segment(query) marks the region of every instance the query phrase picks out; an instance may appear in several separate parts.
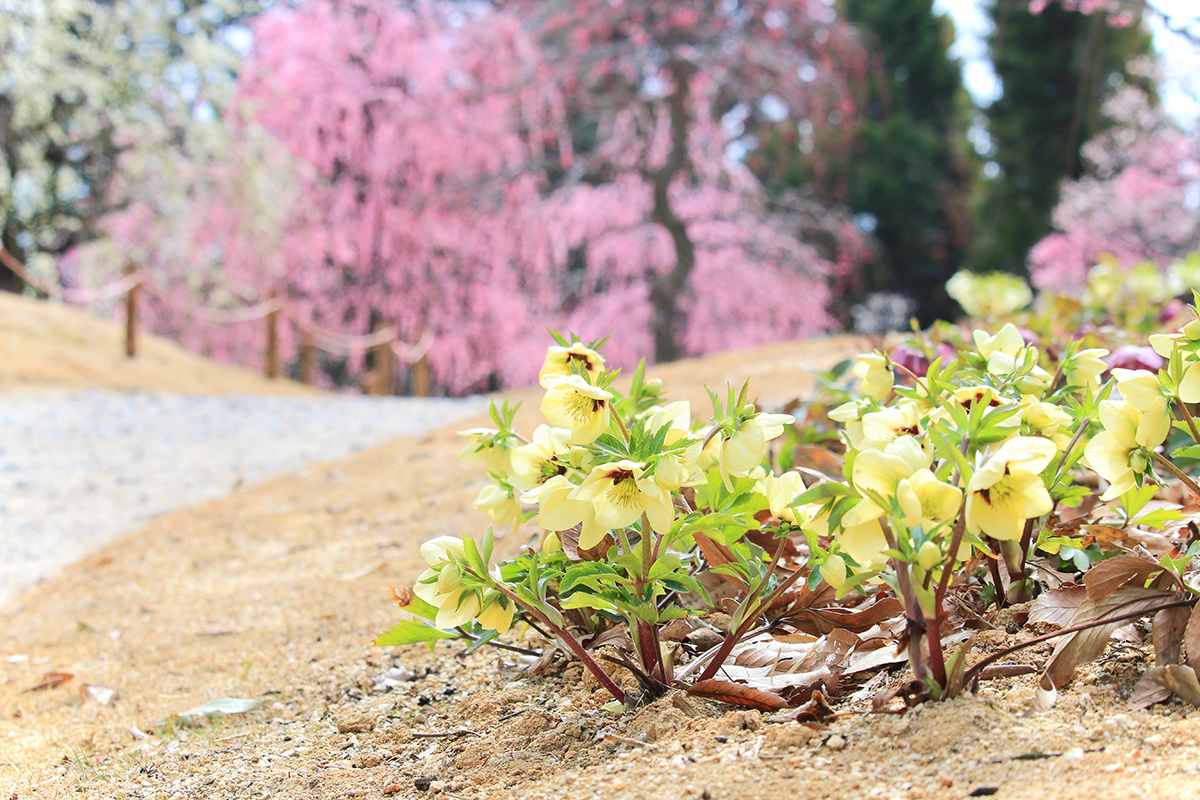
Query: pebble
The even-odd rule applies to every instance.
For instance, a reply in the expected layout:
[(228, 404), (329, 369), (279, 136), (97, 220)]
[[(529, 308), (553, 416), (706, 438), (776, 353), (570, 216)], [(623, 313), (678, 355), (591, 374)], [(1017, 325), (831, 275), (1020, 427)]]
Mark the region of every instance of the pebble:
[(127, 393), (95, 390), (80, 393), (0, 396), (0, 605), (9, 602), (20, 590), (76, 561), (105, 543), (144, 526), (153, 516), (223, 496), (241, 487), (380, 444), (397, 437), (433, 430), (486, 410), (486, 402), (478, 397), (462, 399), (341, 396), (305, 397), (175, 395), (139, 392)]

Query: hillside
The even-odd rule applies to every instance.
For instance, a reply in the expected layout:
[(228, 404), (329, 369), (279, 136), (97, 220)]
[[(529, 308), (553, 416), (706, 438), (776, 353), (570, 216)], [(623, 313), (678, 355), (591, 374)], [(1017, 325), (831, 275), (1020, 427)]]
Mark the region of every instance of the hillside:
[(40, 300), (0, 292), (0, 392), (23, 391), (102, 389), (183, 393), (303, 394), (316, 392), (293, 381), (269, 380), (249, 370), (222, 365), (191, 354), (172, 342), (148, 335), (139, 336), (137, 357), (129, 360), (124, 353), (124, 326), (52, 301)]

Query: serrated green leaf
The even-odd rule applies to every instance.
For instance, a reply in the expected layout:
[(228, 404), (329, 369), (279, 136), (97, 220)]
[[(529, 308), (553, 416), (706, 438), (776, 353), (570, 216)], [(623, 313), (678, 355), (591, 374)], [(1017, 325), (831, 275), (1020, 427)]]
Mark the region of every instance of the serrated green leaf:
[(403, 620), (377, 636), (374, 642), (374, 646), (397, 646), (435, 641), (441, 639), (458, 638), (458, 634), (444, 631), (426, 623), (415, 620)]
[(602, 611), (618, 612), (618, 608), (612, 601), (588, 592), (578, 591), (561, 600), (561, 604), (564, 609), (589, 608)]
[(1200, 459), (1200, 444), (1192, 444), (1174, 450), (1171, 454), (1171, 458), (1177, 458)]

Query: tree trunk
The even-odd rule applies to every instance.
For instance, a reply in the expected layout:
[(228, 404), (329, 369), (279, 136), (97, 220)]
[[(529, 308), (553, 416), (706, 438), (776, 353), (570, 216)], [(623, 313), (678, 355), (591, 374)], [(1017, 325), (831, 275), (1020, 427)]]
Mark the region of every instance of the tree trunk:
[(675, 251), (675, 263), (670, 271), (657, 277), (651, 285), (652, 322), (656, 363), (678, 359), (680, 353), (677, 339), (685, 319), (680, 300), (696, 261), (694, 245), (688, 235), (686, 223), (677, 216), (670, 203), (669, 190), (673, 181), (684, 169), (687, 164), (689, 80), (694, 69), (691, 64), (677, 60), (670, 65), (675, 88), (669, 100), (671, 149), (664, 165), (653, 173), (653, 220), (664, 227), (671, 237)]

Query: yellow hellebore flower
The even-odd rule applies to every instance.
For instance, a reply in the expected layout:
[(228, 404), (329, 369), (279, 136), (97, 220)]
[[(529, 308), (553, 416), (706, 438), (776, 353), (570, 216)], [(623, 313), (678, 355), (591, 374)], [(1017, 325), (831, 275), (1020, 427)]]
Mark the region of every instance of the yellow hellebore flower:
[(586, 347), (581, 343), (576, 343), (569, 346), (552, 346), (548, 348), (545, 360), (539, 372), (539, 382), (543, 388), (550, 388), (546, 379), (552, 376), (570, 376), (577, 373), (572, 370), (573, 365), (592, 380), (604, 369), (604, 359), (594, 350)]
[(1096, 307), (1107, 305), (1118, 298), (1123, 284), (1123, 271), (1115, 263), (1108, 261), (1103, 261), (1089, 269), (1086, 279), (1086, 286), (1082, 302), (1089, 306)]
[(448, 593), (439, 594), (437, 601), (426, 600), (439, 609), (435, 619), (436, 628), (451, 629), (468, 623), (478, 615), (480, 608), (479, 596), (477, 590), (467, 590), (460, 587), (456, 590)]
[(1115, 381), (1117, 391), (1123, 400), (1138, 408), (1147, 408), (1155, 398), (1163, 397), (1163, 391), (1157, 375), (1149, 370), (1133, 370), (1118, 368), (1114, 368), (1111, 373)]
[(525, 491), (540, 485), (553, 476), (562, 474), (566, 470), (565, 462), (570, 450), (570, 431), (565, 428), (558, 428), (540, 424), (534, 431), (531, 443), (514, 448), (511, 452), (511, 469), (510, 476), (514, 486)]
[(512, 446), (510, 437), (500, 437), (500, 433), (497, 429), (480, 427), (459, 431), (457, 434), (468, 437), (468, 443), (459, 455), (459, 459), (465, 461), (483, 461), (486, 469), (490, 472), (501, 474), (508, 473), (511, 469), (510, 457)]
[(1017, 276), (1004, 272), (974, 273), (959, 270), (945, 284), (947, 293), (960, 304), (970, 317), (998, 316), (1016, 311), (1032, 301), (1032, 291), (1027, 283)]
[(862, 417), (862, 439), (859, 446), (863, 449), (879, 448), (899, 437), (920, 435), (921, 431), (920, 420), (920, 410), (916, 401), (905, 401), (894, 407), (889, 407), (873, 412), (868, 413)]
[(587, 549), (593, 547), (603, 539), (608, 530), (597, 523), (592, 503), (574, 499), (573, 494), (578, 487), (570, 482), (564, 474), (548, 479), (541, 487), (526, 492), (521, 499), (527, 503), (537, 503), (539, 510), (538, 525), (550, 531), (563, 531), (580, 524), (579, 548)]
[(541, 403), (541, 412), (552, 425), (569, 428), (571, 432), (571, 443), (580, 445), (589, 444), (605, 432), (609, 424), (609, 401), (613, 396), (611, 392), (592, 385), (580, 376), (547, 375), (542, 382), (547, 391)]
[(930, 456), (924, 452), (915, 437), (906, 435), (899, 437), (882, 448), (865, 450), (856, 454), (851, 474), (851, 484), (864, 497), (844, 516), (844, 524), (852, 527), (883, 516), (886, 509), (876, 503), (873, 495), (878, 495), (885, 502), (895, 495), (897, 487), (902, 480), (929, 466), (931, 462)]
[[(1011, 323), (1006, 323), (996, 335), (989, 335), (983, 330), (974, 330), (973, 337), (978, 352), (986, 359), (988, 372), (999, 377), (1008, 377), (1024, 364), (1027, 357), (1036, 362), (1037, 356), (1037, 348), (1026, 345), (1018, 329)], [(1053, 378), (1045, 369), (1035, 365), (1029, 372), (1018, 381), (1018, 388), (1024, 393), (1038, 393), (1048, 388)]]
[[(991, 408), (1003, 406), (1012, 401), (998, 393), (994, 387), (982, 385), (970, 385), (956, 390), (948, 397), (948, 402), (957, 404), (969, 413), (977, 405), (984, 404)], [(929, 424), (933, 425), (951, 419), (951, 415), (944, 406), (939, 406), (930, 413)], [(1020, 416), (1014, 415), (1006, 419), (1000, 426), (1017, 427), (1020, 423)]]
[(473, 504), (477, 508), (486, 512), (491, 519), (499, 525), (510, 525), (514, 532), (520, 524), (522, 513), (521, 505), (512, 492), (494, 484), (490, 484), (482, 488)]
[(795, 423), (795, 418), (785, 414), (758, 413), (742, 422), (732, 434), (722, 440), (719, 456), (719, 463), (723, 478), (730, 476), (744, 477), (764, 459), (766, 442), (783, 435), (784, 425)]
[(861, 493), (875, 493), (887, 498), (893, 495), (899, 481), (929, 467), (931, 459), (914, 436), (907, 435), (898, 437), (881, 448), (864, 450), (856, 455), (851, 473), (851, 483)]
[(864, 440), (862, 417), (864, 409), (858, 401), (849, 401), (831, 409), (828, 413), (829, 419), (843, 423), (843, 433), (847, 444), (854, 449), (860, 449)]
[[(667, 492), (686, 486), (700, 485), (705, 480), (703, 471), (697, 463), (701, 454), (701, 441), (697, 441), (684, 451), (658, 459), (653, 478)], [(671, 446), (690, 435), (691, 409), (688, 401), (676, 401), (661, 407), (656, 406), (646, 411), (646, 430), (654, 435), (664, 427), (668, 427), (664, 441), (665, 446)]]
[(861, 380), (860, 393), (865, 396), (877, 399), (882, 399), (888, 396), (892, 391), (894, 379), (894, 372), (887, 357), (877, 353), (858, 355), (851, 372)]
[(896, 497), (903, 516), (901, 520), (902, 524), (910, 529), (920, 527), (926, 532), (956, 517), (962, 501), (962, 491), (958, 488), (937, 480), (936, 476), (928, 469), (921, 469), (899, 482), (896, 489)]
[(792, 501), (807, 489), (799, 472), (790, 471), (778, 476), (771, 474), (767, 475), (759, 481), (758, 487), (767, 499), (772, 515), (781, 520), (797, 525), (801, 524), (802, 515), (798, 517), (797, 512), (801, 510), (791, 506)]
[(1067, 384), (1085, 388), (1089, 394), (1095, 395), (1100, 389), (1099, 377), (1109, 368), (1103, 358), (1109, 355), (1109, 350), (1102, 348), (1087, 348), (1076, 353), (1071, 363), (1065, 371), (1065, 377)]
[(863, 566), (883, 564), (887, 558), (884, 554), (889, 546), (878, 519), (870, 520), (859, 524), (849, 525), (844, 518), (842, 524), (834, 535), (842, 550), (853, 558), (856, 563)]
[[(1192, 320), (1179, 331), (1171, 334), (1154, 334), (1149, 337), (1150, 344), (1157, 353), (1165, 358), (1170, 359), (1177, 345), (1183, 342), (1194, 342), (1200, 339), (1200, 320)], [(1184, 353), (1184, 372), (1177, 389), (1179, 397), (1183, 402), (1192, 403), (1200, 402), (1200, 362), (1189, 360), (1192, 354)]]
[(467, 590), (461, 585), (462, 569), (454, 562), (465, 560), (465, 548), (461, 538), (446, 536), (426, 541), (420, 548), (421, 555), (431, 566), (418, 577), (412, 593), (439, 609), (434, 623), (440, 628), (452, 628), (464, 624), (474, 618), (479, 609), (478, 593), (474, 590)]
[(1006, 323), (996, 334), (990, 335), (984, 330), (975, 329), (972, 335), (977, 351), (987, 361), (995, 354), (999, 352), (1013, 357), (1027, 346), (1017, 327), (1011, 323)]
[(1026, 520), (1048, 513), (1052, 507), (1052, 502), (1039, 474), (1057, 454), (1057, 446), (1045, 438), (1017, 436), (1006, 441), (978, 466), (967, 487), (966, 524), (971, 533), (987, 535), (1000, 540), (1019, 540)]
[(1118, 497), (1137, 485), (1136, 476), (1147, 472), (1150, 466), (1150, 459), (1142, 450), (1156, 447), (1164, 441), (1170, 429), (1170, 418), (1166, 399), (1160, 395), (1152, 399), (1144, 411), (1127, 402), (1115, 401), (1100, 402), (1099, 414), (1104, 430), (1087, 443), (1084, 454), (1087, 465), (1111, 483), (1101, 497), (1105, 501)]
[(1021, 405), (1022, 411), (1020, 418), (1030, 432), (1042, 435), (1052, 440), (1061, 448), (1069, 442), (1068, 432), (1074, 421), (1071, 415), (1055, 404), (1037, 399), (1034, 395), (1022, 395)]
[(844, 584), (847, 577), (847, 566), (844, 559), (837, 554), (828, 556), (820, 568), (820, 573), (823, 580), (836, 590)]
[(669, 533), (674, 520), (674, 506), (670, 492), (662, 488), (652, 478), (642, 478), (647, 465), (627, 460), (597, 465), (572, 493), (570, 498), (591, 504), (598, 525), (606, 529), (625, 528), (646, 514), (654, 531), (661, 535)]
[(503, 633), (511, 627), (514, 615), (515, 608), (507, 598), (498, 595), (478, 613), (477, 618), (482, 628), (494, 630), (499, 633)]

